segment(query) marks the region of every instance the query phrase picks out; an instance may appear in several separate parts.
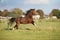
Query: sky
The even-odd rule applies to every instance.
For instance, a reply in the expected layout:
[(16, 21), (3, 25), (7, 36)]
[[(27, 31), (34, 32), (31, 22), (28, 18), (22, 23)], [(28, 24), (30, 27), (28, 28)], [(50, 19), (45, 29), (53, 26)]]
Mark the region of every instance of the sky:
[(19, 8), (23, 10), (25, 12), (30, 9), (34, 9), (38, 10), (39, 9), (43, 10), (45, 14), (49, 14), (53, 9), (59, 9), (60, 11), (60, 0), (0, 0), (0, 10), (2, 10), (6, 9), (10, 10), (14, 8)]

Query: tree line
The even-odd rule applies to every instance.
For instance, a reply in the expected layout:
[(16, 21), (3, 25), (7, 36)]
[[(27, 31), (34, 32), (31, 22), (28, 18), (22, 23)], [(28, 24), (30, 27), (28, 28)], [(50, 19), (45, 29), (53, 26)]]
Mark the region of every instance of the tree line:
[(58, 9), (53, 9), (49, 15), (50, 17), (55, 16), (59, 19), (60, 17), (60, 10)]
[[(0, 9), (0, 16), (7, 17), (19, 17), (21, 15), (26, 14), (23, 12), (24, 11), (18, 8), (15, 8), (13, 9), (10, 11), (9, 11), (6, 9), (5, 8), (2, 12)], [(48, 16), (50, 17), (55, 16), (58, 18), (60, 18), (60, 10), (58, 9), (53, 9), (49, 14)], [(37, 15), (40, 15), (40, 18), (44, 18), (45, 14), (44, 14), (43, 10), (39, 9), (35, 11), (39, 14)], [(28, 11), (28, 10), (27, 9), (27, 11)]]

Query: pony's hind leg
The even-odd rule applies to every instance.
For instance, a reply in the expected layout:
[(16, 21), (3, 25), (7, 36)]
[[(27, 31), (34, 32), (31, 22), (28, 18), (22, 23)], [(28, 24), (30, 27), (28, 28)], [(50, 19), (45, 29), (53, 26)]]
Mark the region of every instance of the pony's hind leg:
[(6, 23), (8, 24), (7, 27), (8, 30), (11, 26), (11, 23), (10, 22)]
[(18, 30), (18, 25), (15, 25), (13, 29), (13, 30), (16, 29)]

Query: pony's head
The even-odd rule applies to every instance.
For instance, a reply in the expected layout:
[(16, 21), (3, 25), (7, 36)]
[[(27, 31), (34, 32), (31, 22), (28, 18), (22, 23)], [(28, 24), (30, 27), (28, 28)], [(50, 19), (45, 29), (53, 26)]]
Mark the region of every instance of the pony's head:
[(26, 16), (31, 17), (34, 15), (36, 15), (38, 13), (34, 10), (36, 9), (31, 9), (27, 11)]
[(36, 9), (30, 9), (30, 10), (32, 14), (32, 15), (36, 15), (38, 13), (34, 10)]

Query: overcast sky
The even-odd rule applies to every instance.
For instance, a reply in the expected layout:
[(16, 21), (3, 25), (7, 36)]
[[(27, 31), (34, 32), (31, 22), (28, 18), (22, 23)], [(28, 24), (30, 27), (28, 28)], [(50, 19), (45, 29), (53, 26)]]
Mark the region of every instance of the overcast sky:
[(32, 8), (35, 8), (37, 10), (38, 9), (42, 9), (43, 10), (45, 14), (49, 14), (50, 13), (52, 9), (60, 9), (60, 0), (0, 0), (0, 10), (2, 10), (6, 9), (10, 10), (14, 8), (19, 8), (23, 10), (24, 11), (26, 11)]

